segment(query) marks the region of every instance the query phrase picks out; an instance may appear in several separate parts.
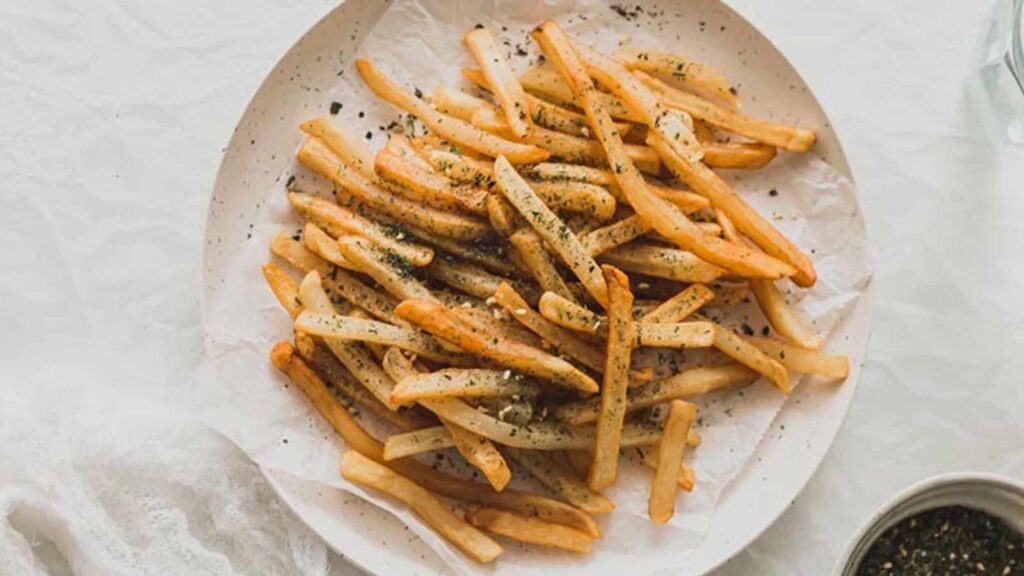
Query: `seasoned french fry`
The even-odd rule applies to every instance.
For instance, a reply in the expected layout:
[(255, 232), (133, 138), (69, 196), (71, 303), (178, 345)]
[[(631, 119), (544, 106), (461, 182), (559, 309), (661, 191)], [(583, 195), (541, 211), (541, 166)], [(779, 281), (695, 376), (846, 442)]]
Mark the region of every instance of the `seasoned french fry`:
[[(723, 366), (690, 368), (669, 377), (630, 387), (626, 395), (626, 413), (663, 403), (675, 399), (689, 398), (706, 394), (716, 390), (741, 387), (754, 383), (758, 374), (741, 364), (727, 364)], [(597, 398), (591, 398), (561, 405), (554, 413), (559, 420), (574, 425), (580, 425), (596, 421), (600, 412), (600, 403)]]
[(596, 89), (571, 44), (555, 21), (547, 21), (535, 30), (534, 36), (565, 78), (587, 115), (609, 159), (619, 186), (636, 212), (661, 234), (683, 248), (691, 251), (704, 260), (746, 276), (776, 278), (792, 273), (792, 267), (775, 259), (705, 234), (678, 209), (649, 191), (629, 157), (621, 140), (611, 127), (611, 119), (603, 105), (596, 96)]
[(557, 325), (577, 331), (601, 337), (607, 337), (607, 322), (605, 318), (557, 294), (550, 292), (545, 292), (541, 297), (539, 303), (539, 311), (544, 318)]
[[(506, 278), (493, 274), (473, 265), (442, 257), (436, 259), (426, 269), (429, 276), (452, 287), (482, 300), (490, 298), (502, 283), (510, 280)], [(528, 298), (535, 302), (538, 298), (537, 291), (528, 285), (525, 289)]]
[(323, 230), (311, 222), (307, 222), (303, 228), (303, 242), (306, 248), (315, 254), (334, 265), (340, 267), (358, 271), (357, 266), (345, 258), (338, 248), (336, 241)]
[(575, 301), (575, 297), (559, 273), (554, 262), (539, 236), (531, 230), (523, 229), (512, 234), (509, 238), (510, 243), (516, 247), (534, 278), (543, 290), (555, 293), (570, 300)]
[(445, 449), (454, 446), (451, 433), (446, 427), (440, 425), (397, 434), (393, 434), (388, 437), (384, 445), (383, 457), (385, 461), (393, 460), (417, 454)]
[[(695, 484), (695, 472), (684, 460), (680, 466), (679, 474), (677, 483), (680, 489), (688, 492), (692, 491)], [(639, 448), (642, 452), (642, 463), (652, 469), (657, 470), (660, 458), (658, 449), (652, 448)], [(690, 432), (693, 432), (692, 427)]]
[(461, 242), (445, 236), (436, 234), (412, 225), (407, 225), (405, 228), (409, 233), (423, 241), (452, 255), (477, 264), (492, 272), (507, 276), (514, 276), (519, 275), (520, 271), (515, 264), (510, 262), (509, 254), (505, 247), (494, 237), (483, 237), (469, 243)]
[(445, 350), (437, 340), (427, 334), (414, 330), (376, 321), (332, 314), (318, 314), (304, 311), (295, 321), (295, 330), (322, 337), (365, 342), (388, 346), (394, 346), (414, 353), (431, 360), (455, 366), (465, 366), (474, 364), (473, 358)]
[(612, 484), (615, 480), (625, 414), (629, 371), (633, 341), (636, 328), (632, 318), (633, 297), (629, 287), (629, 281), (625, 274), (610, 266), (604, 266), (602, 270), (608, 285), (608, 295), (609, 331), (604, 378), (600, 399), (601, 411), (597, 420), (594, 460), (588, 476), (587, 485), (594, 490), (601, 490)]
[[(790, 389), (787, 370), (784, 366), (763, 352), (746, 339), (730, 330), (716, 323), (712, 323), (714, 327), (715, 337), (714, 347), (724, 354), (764, 376), (786, 395), (790, 394)], [(703, 320), (699, 315), (695, 315), (696, 318)]]
[(439, 112), (468, 122), (476, 111), (486, 108), (497, 112), (499, 108), (490, 102), (456, 89), (442, 86), (437, 88), (432, 98), (431, 103)]
[(659, 94), (666, 105), (686, 112), (695, 118), (717, 128), (738, 134), (766, 144), (799, 153), (806, 152), (815, 143), (815, 133), (810, 130), (782, 125), (750, 117), (737, 112), (720, 107), (699, 97), (674, 88), (639, 71), (636, 75), (648, 86)]
[(273, 263), (266, 263), (261, 268), (264, 278), (273, 293), (282, 307), (293, 319), (301, 313), (302, 309), (302, 305), (298, 295), (298, 286), (286, 272)]
[[(562, 78), (557, 70), (546, 68), (534, 67), (521, 74), (519, 78), (521, 84), (528, 92), (536, 94), (563, 105), (575, 106), (583, 108), (575, 94)], [(644, 119), (641, 115), (627, 106), (617, 97), (604, 93), (595, 93), (594, 97), (600, 100), (602, 105), (612, 117), (630, 122), (643, 123)]]
[(623, 46), (614, 51), (614, 56), (624, 61), (629, 68), (653, 74), (670, 77), (687, 90), (714, 101), (731, 110), (738, 110), (738, 101), (729, 84), (720, 72), (706, 65), (669, 53), (629, 46)]
[(686, 445), (686, 437), (697, 411), (696, 405), (680, 400), (673, 400), (670, 405), (662, 438), (658, 448), (658, 465), (653, 479), (649, 503), (649, 514), (653, 522), (660, 524), (666, 524), (674, 513), (676, 494), (680, 468), (682, 464)]
[(308, 194), (293, 192), (288, 195), (290, 204), (300, 213), (335, 239), (348, 234), (364, 237), (384, 248), (392, 251), (416, 266), (424, 266), (432, 260), (434, 254), (431, 249), (398, 239), (385, 227), (359, 215), (333, 202)]
[(492, 193), (488, 198), (487, 203), (489, 221), (494, 229), (503, 237), (510, 237), (516, 230), (527, 227), (526, 222), (521, 218), (513, 206), (502, 196), (496, 193)]
[(583, 283), (587, 290), (603, 306), (607, 301), (607, 288), (599, 268), (567, 226), (550, 210), (524, 180), (519, 176), (508, 162), (502, 158), (498, 158), (495, 163), (495, 173), (499, 189), (530, 225), (548, 244)]
[(436, 372), (410, 376), (398, 381), (392, 392), (392, 399), (395, 403), (404, 404), (425, 399), (456, 397), (465, 398), (503, 398), (516, 396), (535, 397), (539, 392), (539, 388), (522, 377), (508, 370), (447, 368)]
[(716, 294), (704, 284), (692, 284), (675, 296), (666, 301), (640, 319), (641, 323), (666, 323), (679, 322), (684, 320), (714, 298)]
[(605, 221), (614, 215), (616, 206), (615, 199), (603, 188), (590, 184), (579, 182), (533, 182), (530, 186), (538, 196), (553, 210), (572, 212), (585, 215), (599, 221)]
[(376, 489), (396, 498), (408, 506), (423, 520), (446, 539), (476, 561), (484, 563), (490, 562), (503, 552), (500, 545), (450, 511), (430, 492), (409, 479), (353, 450), (344, 453), (341, 460), (341, 474), (349, 480)]
[(561, 525), (492, 508), (471, 507), (466, 511), (466, 520), (474, 526), (517, 541), (546, 546), (577, 553), (589, 553), (592, 543), (592, 537), (581, 531)]
[(414, 163), (395, 155), (385, 148), (376, 154), (374, 166), (381, 181), (392, 190), (412, 200), (443, 210), (461, 210), (475, 214), (485, 214), (487, 193), (482, 190), (463, 187), (452, 187), (447, 178), (418, 166)]
[(488, 335), (480, 331), (478, 327), (465, 321), (438, 303), (428, 300), (409, 299), (399, 304), (395, 311), (400, 316), (442, 339), (452, 343), (469, 352), (480, 355), (506, 367), (547, 380), (559, 385), (593, 394), (598, 389), (595, 381), (567, 362), (542, 351), (496, 335)]
[(436, 111), (423, 101), (404, 91), (388, 79), (369, 62), (363, 59), (356, 59), (356, 66), (359, 73), (368, 86), (379, 96), (416, 117), (433, 131), (441, 137), (478, 152), (492, 157), (503, 156), (516, 163), (533, 163), (545, 160), (549, 156), (546, 152), (536, 147), (503, 139), (478, 129), (462, 120), (442, 114)]
[(309, 250), (301, 243), (284, 232), (280, 232), (271, 240), (270, 249), (273, 254), (297, 268), (304, 271), (315, 270), (323, 275), (330, 273), (334, 267), (331, 264)]
[(581, 242), (591, 256), (597, 256), (612, 249), (630, 242), (646, 234), (650, 229), (649, 225), (639, 216), (634, 214), (607, 226), (596, 229), (580, 238)]
[(772, 339), (756, 337), (749, 339), (750, 343), (781, 364), (787, 369), (800, 373), (815, 374), (839, 380), (845, 379), (849, 373), (849, 360), (846, 356), (825, 354), (819, 351), (809, 350)]
[(523, 138), (531, 131), (532, 126), (525, 92), (498, 48), (493, 36), (486, 28), (476, 28), (465, 35), (464, 41), (480, 67), (488, 85), (501, 106), (511, 131), (518, 138)]
[(691, 348), (708, 347), (712, 346), (715, 340), (713, 327), (710, 323), (697, 321), (695, 322), (665, 323), (643, 323), (637, 326), (637, 339), (640, 345), (655, 347)]
[(489, 440), (483, 437), (449, 422), (443, 422), (450, 431), (454, 447), (470, 464), (480, 470), (495, 490), (502, 491), (511, 479), (511, 471), (506, 461), (495, 445)]
[(727, 169), (755, 169), (765, 167), (776, 155), (776, 149), (770, 145), (758, 143), (737, 142), (723, 143), (717, 142), (703, 145), (703, 161), (708, 167)]
[(724, 275), (726, 271), (703, 260), (691, 252), (672, 248), (666, 248), (648, 244), (632, 244), (615, 248), (601, 254), (601, 260), (627, 271), (685, 282), (695, 282), (706, 283), (714, 281)]
[[(549, 152), (551, 157), (562, 159), (566, 161), (596, 166), (606, 166), (611, 165), (598, 141), (570, 135), (536, 126), (528, 137), (524, 140)], [(656, 175), (660, 173), (661, 167), (657, 153), (647, 146), (637, 145), (625, 145), (624, 151), (628, 158), (635, 163), (636, 167), (645, 173)]]
[(328, 118), (319, 118), (303, 123), (300, 127), (306, 134), (319, 139), (345, 164), (360, 172), (363, 176), (372, 180), (376, 179), (373, 167), (373, 155), (362, 139), (355, 137), (342, 127), (335, 124)]
[(537, 451), (512, 448), (507, 448), (509, 455), (541, 483), (561, 498), (588, 513), (594, 515), (601, 515), (610, 513), (615, 507), (612, 502), (599, 493), (588, 488), (586, 484), (576, 478), (568, 468), (553, 455)]
[(484, 236), (488, 233), (488, 227), (482, 222), (466, 217), (437, 210), (388, 192), (353, 170), (348, 170), (338, 157), (321, 142), (314, 138), (310, 138), (303, 145), (297, 155), (300, 163), (330, 179), (344, 190), (372, 208), (406, 224), (414, 224), (418, 227), (432, 232), (463, 240), (470, 240)]
[(432, 148), (424, 150), (424, 154), (434, 169), (440, 171), (452, 180), (460, 184), (465, 184), (480, 188), (491, 189), (494, 185), (492, 164), (462, 155), (447, 149), (436, 149)]
[(513, 320), (496, 319), (493, 311), (471, 308), (460, 308), (452, 311), (464, 320), (477, 326), (479, 330), (486, 332), (493, 332), (511, 340), (525, 344), (534, 348), (543, 348), (542, 340), (535, 334)]
[(408, 138), (403, 134), (390, 134), (384, 148), (391, 154), (413, 164), (420, 169), (431, 173), (436, 172), (434, 168), (420, 152), (413, 146)]
[(390, 293), (400, 300), (416, 298), (436, 301), (436, 297), (412, 275), (408, 267), (403, 264), (403, 260), (376, 247), (364, 239), (352, 236), (341, 237), (337, 242), (338, 247), (347, 260), (353, 263), (363, 272), (372, 277)]
[(718, 283), (713, 286), (715, 293), (715, 297), (705, 305), (710, 308), (728, 308), (739, 304), (739, 303), (747, 301), (749, 294), (749, 283)]
[(548, 321), (530, 307), (528, 303), (508, 283), (503, 283), (495, 293), (494, 298), (497, 304), (503, 307), (516, 320), (540, 336), (562, 354), (579, 362), (583, 365), (596, 371), (603, 371), (605, 361), (604, 354), (598, 349), (569, 332)]

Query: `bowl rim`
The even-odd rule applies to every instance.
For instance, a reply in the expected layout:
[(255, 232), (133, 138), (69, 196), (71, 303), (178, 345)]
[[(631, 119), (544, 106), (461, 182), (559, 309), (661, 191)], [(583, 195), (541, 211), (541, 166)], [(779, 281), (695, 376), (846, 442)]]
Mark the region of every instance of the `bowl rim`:
[(964, 484), (996, 486), (1013, 491), (1024, 497), (1024, 481), (991, 472), (971, 471), (957, 471), (941, 473), (918, 481), (899, 491), (874, 510), (860, 526), (839, 555), (833, 567), (832, 576), (843, 576), (855, 552), (864, 541), (870, 532), (894, 510), (901, 505), (917, 496), (943, 486)]

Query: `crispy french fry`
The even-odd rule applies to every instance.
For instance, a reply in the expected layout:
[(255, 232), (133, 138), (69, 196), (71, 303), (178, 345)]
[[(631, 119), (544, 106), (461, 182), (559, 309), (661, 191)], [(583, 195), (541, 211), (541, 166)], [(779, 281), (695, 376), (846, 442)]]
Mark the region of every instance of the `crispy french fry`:
[(623, 46), (614, 51), (614, 56), (624, 61), (630, 69), (658, 75), (671, 77), (674, 81), (689, 91), (714, 101), (726, 108), (733, 110), (739, 109), (738, 102), (732, 88), (720, 72), (706, 65), (669, 53), (629, 46)]
[(381, 491), (399, 500), (408, 506), (423, 520), (446, 539), (476, 561), (484, 563), (490, 562), (503, 552), (500, 545), (450, 511), (430, 492), (409, 479), (353, 450), (344, 453), (341, 460), (341, 473), (346, 479)]
[(705, 305), (710, 308), (728, 308), (739, 304), (739, 303), (747, 301), (750, 292), (748, 283), (718, 283), (712, 286), (715, 292), (715, 297)]
[(466, 511), (466, 520), (474, 526), (517, 541), (546, 546), (577, 553), (588, 553), (591, 549), (592, 537), (584, 532), (558, 524), (516, 514), (498, 509), (471, 507)]
[[(502, 283), (511, 281), (504, 277), (493, 274), (474, 265), (445, 258), (438, 258), (425, 269), (429, 276), (452, 287), (482, 300), (490, 298)], [(528, 298), (536, 303), (538, 297), (537, 291), (531, 286), (525, 286), (524, 290)]]
[(504, 197), (497, 193), (492, 193), (487, 200), (488, 216), (492, 226), (502, 237), (510, 237), (516, 230), (527, 227), (526, 223), (519, 215), (515, 209)]
[(541, 297), (539, 303), (539, 310), (542, 316), (549, 321), (565, 328), (605, 338), (607, 334), (607, 319), (557, 294), (550, 292), (545, 292)]
[(595, 257), (614, 248), (624, 245), (646, 234), (650, 229), (649, 225), (639, 216), (634, 214), (607, 226), (596, 229), (580, 238), (581, 242), (591, 256)]
[(303, 123), (300, 127), (306, 134), (319, 139), (345, 164), (360, 172), (363, 176), (372, 180), (376, 179), (373, 167), (373, 155), (362, 139), (354, 136), (345, 129), (335, 124), (329, 118), (319, 118)]
[(394, 252), (417, 267), (428, 264), (434, 256), (431, 249), (398, 239), (385, 227), (373, 221), (358, 215), (336, 203), (308, 194), (294, 192), (289, 194), (289, 201), (296, 210), (331, 236), (335, 238), (350, 234), (364, 237), (381, 246)]
[(338, 248), (336, 241), (322, 229), (312, 222), (307, 222), (303, 228), (303, 242), (306, 248), (318, 256), (336, 266), (352, 270), (358, 270), (357, 266), (345, 258)]
[(581, 214), (599, 221), (606, 221), (614, 215), (616, 206), (615, 199), (604, 189), (599, 186), (580, 182), (533, 182), (530, 187), (551, 209)]
[(464, 41), (480, 67), (488, 85), (503, 110), (511, 132), (518, 138), (523, 138), (531, 131), (532, 125), (525, 93), (518, 80), (499, 50), (494, 38), (486, 28), (476, 28), (465, 35)]
[(488, 233), (488, 227), (482, 222), (466, 217), (437, 210), (388, 192), (355, 171), (347, 169), (338, 156), (317, 139), (309, 138), (301, 148), (298, 155), (300, 163), (330, 179), (348, 193), (369, 206), (405, 224), (414, 224), (418, 227), (432, 232), (463, 240), (470, 240), (484, 236)]
[[(669, 377), (630, 387), (626, 395), (626, 413), (673, 400), (703, 395), (716, 390), (741, 387), (754, 383), (758, 374), (741, 364), (727, 364), (723, 366), (690, 368)], [(561, 405), (554, 413), (557, 418), (564, 422), (575, 425), (580, 425), (596, 421), (600, 412), (600, 402), (595, 397)]]
[(441, 137), (478, 152), (492, 157), (503, 156), (516, 163), (533, 163), (545, 160), (548, 155), (545, 151), (530, 145), (509, 141), (480, 130), (462, 120), (442, 114), (436, 111), (423, 101), (404, 91), (387, 78), (368, 61), (361, 59), (356, 59), (356, 66), (359, 73), (368, 86), (379, 96), (416, 117), (433, 131)]
[(457, 89), (441, 86), (434, 92), (431, 103), (439, 112), (468, 122), (476, 111), (484, 108), (499, 111), (498, 107), (492, 103)]
[(471, 308), (461, 308), (453, 311), (466, 321), (477, 325), (480, 330), (486, 332), (493, 332), (511, 340), (525, 344), (534, 348), (541, 348), (543, 344), (541, 339), (535, 334), (513, 320), (496, 319), (493, 311)]
[(543, 202), (524, 180), (520, 177), (506, 160), (498, 158), (495, 163), (495, 173), (499, 188), (504, 195), (530, 225), (548, 244), (583, 283), (589, 293), (602, 305), (607, 302), (607, 286), (595, 261), (588, 255), (579, 241), (568, 228)]
[(495, 445), (489, 440), (483, 437), (449, 422), (443, 422), (450, 431), (454, 447), (471, 465), (480, 470), (495, 490), (502, 491), (511, 479), (511, 471), (506, 461)]
[(539, 350), (497, 335), (484, 334), (476, 325), (469, 323), (434, 301), (411, 299), (400, 303), (395, 312), (400, 316), (442, 339), (452, 343), (469, 352), (480, 355), (506, 367), (547, 380), (559, 385), (589, 393), (597, 392), (597, 385), (594, 380), (567, 362)]
[(703, 145), (703, 161), (708, 167), (727, 169), (755, 169), (765, 167), (776, 155), (776, 149), (770, 145), (759, 143), (737, 142), (723, 143), (717, 142)]
[(647, 244), (632, 244), (615, 248), (601, 254), (601, 260), (631, 272), (641, 273), (650, 276), (686, 282), (695, 282), (706, 283), (714, 281), (724, 275), (724, 270), (703, 260), (693, 253), (673, 248), (668, 248)]
[(670, 405), (662, 438), (658, 448), (658, 465), (652, 483), (649, 504), (649, 514), (653, 522), (660, 524), (666, 524), (674, 513), (676, 494), (680, 468), (682, 464), (686, 445), (686, 437), (697, 411), (696, 405), (680, 400), (673, 400)]
[(441, 172), (456, 183), (470, 185), (479, 188), (491, 189), (494, 185), (492, 164), (485, 162), (453, 152), (451, 149), (439, 149), (431, 148), (425, 149), (423, 153), (434, 169)]
[(809, 150), (815, 141), (815, 133), (810, 130), (778, 124), (753, 118), (718, 106), (699, 97), (676, 89), (641, 72), (636, 75), (648, 86), (659, 93), (666, 105), (684, 111), (694, 117), (714, 127), (741, 135), (763, 143), (793, 152), (801, 153)]
[(302, 305), (298, 295), (298, 286), (288, 274), (274, 263), (266, 263), (261, 268), (264, 278), (273, 293), (282, 307), (293, 319), (301, 313), (302, 309)]
[(378, 248), (362, 238), (348, 236), (340, 238), (337, 242), (338, 247), (347, 260), (353, 263), (363, 272), (372, 277), (390, 293), (400, 300), (415, 298), (431, 300), (436, 300), (435, 296), (413, 276), (404, 261)]
[(503, 307), (516, 320), (540, 336), (559, 352), (567, 357), (574, 359), (583, 365), (596, 371), (603, 371), (605, 361), (604, 354), (597, 348), (567, 331), (550, 322), (531, 308), (527, 302), (508, 283), (503, 283), (495, 293), (494, 298), (497, 304)]
[[(787, 370), (784, 366), (767, 355), (745, 338), (716, 323), (712, 323), (714, 327), (715, 337), (714, 346), (725, 355), (759, 373), (764, 376), (783, 393), (787, 395), (790, 393), (790, 388)], [(695, 317), (702, 320), (707, 320), (697, 315)]]
[(407, 225), (405, 229), (411, 234), (423, 241), (452, 255), (477, 264), (492, 272), (507, 276), (518, 276), (521, 272), (514, 263), (510, 262), (510, 256), (505, 246), (494, 237), (483, 237), (469, 243), (460, 241), (419, 228), (413, 225)]
[(417, 454), (450, 448), (454, 445), (451, 433), (445, 426), (440, 425), (388, 436), (384, 446), (383, 457), (385, 461), (393, 460)]
[(585, 483), (575, 478), (571, 471), (557, 457), (558, 455), (537, 451), (512, 448), (507, 448), (509, 455), (541, 483), (561, 498), (588, 513), (594, 515), (601, 515), (610, 513), (615, 507), (612, 502), (599, 493), (587, 487)]
[[(692, 491), (695, 484), (695, 472), (684, 460), (680, 466), (677, 484), (681, 490), (688, 492)], [(659, 460), (659, 451), (653, 448), (640, 448), (642, 455), (641, 460), (644, 465), (657, 471)], [(693, 432), (692, 427), (690, 432)]]
[(318, 314), (304, 311), (295, 321), (295, 330), (322, 337), (365, 342), (388, 346), (394, 346), (414, 353), (431, 360), (455, 366), (463, 366), (475, 364), (474, 360), (467, 355), (449, 352), (434, 338), (416, 330), (396, 326), (383, 322), (333, 314)]
[[(608, 160), (599, 142), (594, 140), (575, 136), (535, 126), (534, 131), (524, 140), (549, 152), (552, 157), (559, 158), (566, 161), (596, 166), (607, 166), (611, 164)], [(658, 155), (650, 147), (641, 145), (625, 145), (624, 152), (642, 172), (654, 175), (660, 174), (661, 167)]]
[(697, 321), (670, 323), (642, 323), (638, 325), (636, 330), (638, 343), (644, 346), (659, 347), (688, 348), (711, 347), (715, 341), (714, 328), (710, 323)]
[[(583, 108), (575, 94), (562, 78), (557, 70), (546, 68), (534, 67), (521, 74), (519, 78), (521, 85), (529, 92), (543, 97), (560, 104)], [(612, 117), (630, 122), (643, 123), (643, 117), (638, 113), (627, 106), (617, 97), (604, 93), (595, 93), (594, 97), (600, 100), (602, 105)]]
[(304, 271), (315, 270), (323, 275), (330, 273), (334, 267), (328, 262), (309, 250), (301, 243), (284, 232), (280, 232), (271, 240), (270, 249), (273, 254), (297, 268)]
[(825, 354), (819, 351), (810, 350), (767, 338), (754, 337), (749, 339), (749, 342), (789, 370), (800, 373), (815, 374), (839, 380), (845, 379), (849, 373), (849, 360), (846, 356)]
[(535, 30), (534, 36), (565, 78), (587, 115), (609, 159), (620, 188), (636, 212), (661, 234), (683, 248), (691, 251), (704, 260), (746, 276), (776, 278), (792, 273), (792, 267), (775, 259), (705, 234), (678, 209), (649, 191), (626, 152), (621, 140), (611, 127), (611, 120), (605, 108), (596, 96), (596, 89), (570, 42), (555, 22), (548, 20)]
[(381, 181), (392, 190), (412, 200), (443, 210), (461, 210), (475, 214), (485, 214), (487, 193), (482, 190), (463, 187), (452, 187), (446, 177), (425, 169), (392, 153), (386, 148), (376, 154), (374, 166)]
[(435, 169), (419, 151), (413, 146), (408, 138), (403, 134), (391, 134), (388, 138), (385, 148), (389, 153), (415, 165), (419, 169), (434, 173)]
[(675, 296), (666, 301), (640, 319), (641, 323), (666, 323), (679, 322), (684, 320), (714, 298), (715, 293), (704, 284), (692, 284)]
[(515, 232), (509, 238), (510, 243), (516, 247), (534, 278), (543, 290), (555, 293), (565, 298), (575, 301), (575, 297), (558, 271), (555, 264), (543, 242), (537, 234), (531, 230), (524, 229)]
[(626, 275), (611, 266), (603, 266), (603, 271), (608, 287), (609, 332), (603, 384), (600, 399), (601, 411), (597, 421), (594, 460), (588, 476), (587, 485), (594, 490), (601, 490), (612, 484), (615, 480), (625, 414), (630, 361), (636, 327), (632, 319), (633, 298)]
[(521, 375), (513, 373), (509, 370), (448, 368), (431, 373), (413, 375), (398, 381), (392, 392), (392, 399), (395, 403), (404, 404), (425, 399), (456, 397), (467, 398), (504, 398), (516, 396), (535, 397), (539, 392), (539, 388), (525, 379)]

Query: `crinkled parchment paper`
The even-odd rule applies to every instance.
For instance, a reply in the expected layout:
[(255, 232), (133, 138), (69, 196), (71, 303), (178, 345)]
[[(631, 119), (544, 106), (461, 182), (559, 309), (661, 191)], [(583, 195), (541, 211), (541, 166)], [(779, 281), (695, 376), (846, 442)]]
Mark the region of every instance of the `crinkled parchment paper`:
[[(645, 515), (651, 472), (630, 461), (622, 467), (619, 480), (607, 494), (618, 508), (601, 522), (606, 535), (589, 556), (579, 557), (506, 543), (506, 553), (492, 567), (479, 567), (438, 538), (404, 507), (345, 482), (338, 473), (338, 458), (345, 446), (269, 362), (266, 355), (274, 341), (291, 337), (290, 323), (263, 282), (259, 268), (269, 257), (269, 239), (280, 230), (296, 231), (299, 225), (285, 201), (283, 177), (276, 190), (268, 190), (268, 200), (250, 239), (234, 262), (234, 273), (207, 310), (208, 358), (204, 367), (209, 421), (261, 464), (355, 493), (398, 515), (460, 574), (481, 573), (511, 574), (546, 566), (570, 574), (592, 573), (596, 566), (626, 566), (643, 572), (667, 565), (670, 557), (699, 544), (707, 530), (719, 495), (744, 465), (786, 399), (763, 380), (742, 391), (718, 392), (700, 400), (699, 427), (704, 443), (688, 456), (697, 474), (696, 490), (679, 498), (676, 515), (667, 526), (654, 527)], [(460, 40), (463, 33), (478, 22), (489, 27), (505, 40), (514, 65), (521, 68), (536, 59), (536, 49), (525, 33), (542, 18), (557, 17), (571, 33), (606, 50), (627, 37), (638, 45), (658, 45), (654, 36), (594, 1), (563, 3), (556, 7), (540, 1), (497, 3), (411, 1), (396, 1), (366, 35), (359, 54), (371, 58), (398, 81), (428, 93), (441, 84), (468, 87), (459, 75), (459, 67), (472, 64)], [(869, 278), (864, 232), (857, 210), (853, 184), (816, 157), (782, 154), (765, 169), (726, 175), (756, 208), (813, 257), (820, 278), (813, 290), (803, 291), (786, 284), (783, 289), (820, 333), (827, 334), (852, 307)], [(341, 75), (332, 96), (344, 105), (336, 120), (358, 132), (372, 131), (374, 146), (381, 146), (386, 135), (377, 129), (396, 119), (398, 111), (371, 95), (354, 72)], [(755, 305), (747, 303), (720, 319), (726, 324), (760, 331), (765, 323)], [(308, 190), (328, 193), (329, 189), (295, 165), (296, 184)], [(368, 423), (373, 431), (384, 432), (378, 423)], [(514, 483), (537, 489), (523, 478)]]

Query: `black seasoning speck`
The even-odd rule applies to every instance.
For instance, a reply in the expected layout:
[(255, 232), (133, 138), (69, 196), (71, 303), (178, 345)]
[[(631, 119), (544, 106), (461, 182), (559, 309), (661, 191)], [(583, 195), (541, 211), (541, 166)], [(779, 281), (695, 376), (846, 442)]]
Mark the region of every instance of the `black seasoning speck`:
[(286, 182), (286, 188), (290, 188), (294, 182), (295, 182), (296, 178), (294, 175), (290, 175)]
[(768, 336), (770, 332), (770, 328), (767, 324), (762, 328), (761, 332), (762, 336)]
[(367, 140), (371, 140), (373, 135), (372, 132), (373, 131), (368, 131), (365, 136), (365, 137)]
[(477, 23), (474, 25), (474, 29), (483, 29), (484, 27), (481, 23)]
[(418, 87), (414, 87), (414, 94), (417, 98), (422, 99), (423, 97), (423, 92)]
[(777, 189), (774, 188), (768, 191), (769, 196), (774, 197), (778, 196), (779, 193), (778, 193)]
[(342, 108), (342, 104), (336, 101), (332, 101), (330, 105), (329, 111), (331, 115), (337, 115)]
[(753, 336), (755, 332), (754, 331), (752, 327), (748, 324), (744, 322), (741, 326), (741, 329), (744, 335), (749, 336)]
[(365, 117), (365, 113), (364, 111), (360, 111), (358, 114), (359, 119), (360, 118), (364, 118)]

